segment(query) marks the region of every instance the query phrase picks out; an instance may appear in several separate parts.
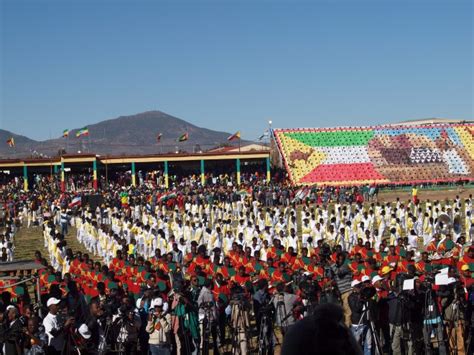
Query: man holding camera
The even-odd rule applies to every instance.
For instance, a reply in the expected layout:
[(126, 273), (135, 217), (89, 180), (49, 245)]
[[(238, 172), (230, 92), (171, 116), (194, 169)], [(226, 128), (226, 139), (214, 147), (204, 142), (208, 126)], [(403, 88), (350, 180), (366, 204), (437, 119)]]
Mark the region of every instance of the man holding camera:
[(151, 303), (146, 330), (149, 335), (149, 339), (150, 351), (152, 355), (168, 355), (171, 353), (170, 344), (168, 338), (168, 334), (171, 329), (171, 316), (167, 313), (163, 311), (163, 302), (162, 298), (154, 298)]
[(335, 280), (340, 294), (343, 308), (344, 312), (345, 322), (346, 326), (351, 324), (350, 319), (351, 309), (349, 305), (348, 299), (351, 292), (351, 288), (352, 274), (345, 262), (346, 258), (344, 252), (339, 252), (336, 257), (336, 263), (331, 266), (331, 270), (335, 276)]
[(43, 321), (43, 325), (45, 329), (46, 334), (48, 338), (48, 348), (47, 353), (52, 355), (61, 354), (63, 350), (65, 343), (65, 334), (67, 330), (74, 324), (74, 319), (75, 318), (71, 317), (64, 321), (64, 319), (59, 312), (60, 307), (59, 306), (61, 300), (53, 297), (47, 301), (47, 305), (49, 312)]

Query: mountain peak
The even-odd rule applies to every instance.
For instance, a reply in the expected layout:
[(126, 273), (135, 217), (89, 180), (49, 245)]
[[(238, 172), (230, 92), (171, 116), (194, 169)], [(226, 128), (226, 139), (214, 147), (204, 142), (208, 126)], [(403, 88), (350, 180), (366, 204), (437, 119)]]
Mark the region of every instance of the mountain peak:
[[(11, 149), (4, 143), (0, 141), (0, 155), (8, 157), (30, 157), (32, 149), (47, 155), (56, 155), (59, 149), (64, 149), (69, 153), (75, 153), (79, 151), (100, 154), (127, 155), (152, 154), (174, 152), (178, 150), (192, 152), (196, 150), (207, 150), (226, 142), (230, 133), (217, 131), (198, 127), (184, 120), (158, 110), (151, 110), (145, 112), (108, 119), (94, 124), (87, 125), (89, 132), (89, 137), (75, 137), (79, 128), (71, 129), (69, 137), (65, 138), (59, 138), (38, 142), (25, 137), (17, 142), (15, 149)], [(176, 142), (176, 138), (187, 132), (189, 136), (188, 142)], [(158, 133), (162, 134), (160, 142), (156, 141)], [(0, 129), (0, 139), (8, 134), (3, 135)], [(16, 139), (17, 135), (11, 133)]]

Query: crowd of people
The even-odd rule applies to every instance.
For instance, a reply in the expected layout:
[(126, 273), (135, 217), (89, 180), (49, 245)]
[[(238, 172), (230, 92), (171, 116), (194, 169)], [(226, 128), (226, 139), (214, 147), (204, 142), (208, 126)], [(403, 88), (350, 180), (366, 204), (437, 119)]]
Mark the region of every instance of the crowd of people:
[[(237, 186), (234, 176), (208, 175), (204, 187), (199, 177), (189, 176), (174, 179), (170, 189), (164, 189), (160, 177), (139, 179), (137, 187), (130, 187), (126, 178), (111, 181), (101, 190), (94, 206), (86, 202), (79, 188), (72, 193), (61, 193), (56, 181), (40, 178), (34, 188), (27, 192), (14, 180), (2, 188), (6, 225), (3, 240), (11, 242), (17, 228), (41, 229), (46, 253), (36, 252), (39, 283), (38, 295), (35, 300), (25, 286), (10, 287), (2, 293), (0, 337), (4, 354), (69, 354), (141, 353), (145, 354), (252, 353), (271, 354), (281, 344), (283, 353), (289, 354), (297, 343), (329, 342), (328, 337), (301, 338), (312, 327), (307, 320), (326, 325), (327, 305), (341, 305), (328, 313), (341, 321), (327, 323), (326, 334), (332, 326), (347, 330), (345, 346), (333, 344), (334, 353), (395, 354), (472, 353), (472, 309), (474, 302), (474, 248), (471, 243), (474, 236), (473, 198), (456, 196), (440, 201), (420, 200), (415, 187), (412, 199), (378, 203), (376, 187), (352, 188), (332, 187), (295, 189), (278, 176), (268, 184), (262, 174), (247, 174)], [(88, 253), (70, 249), (70, 238), (76, 238)]]

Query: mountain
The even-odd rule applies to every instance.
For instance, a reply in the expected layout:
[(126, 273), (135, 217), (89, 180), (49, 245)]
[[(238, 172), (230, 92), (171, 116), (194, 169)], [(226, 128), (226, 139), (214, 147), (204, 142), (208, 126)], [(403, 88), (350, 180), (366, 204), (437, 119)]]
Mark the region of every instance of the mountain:
[[(104, 155), (131, 155), (164, 153), (180, 151), (193, 152), (204, 151), (220, 145), (226, 143), (229, 133), (216, 131), (196, 126), (179, 118), (172, 116), (160, 111), (149, 111), (134, 115), (115, 118), (88, 125), (89, 136), (76, 137), (76, 133), (80, 128), (72, 129), (68, 138), (58, 138), (37, 142), (22, 136), (16, 145), (17, 149), (29, 155), (31, 149), (36, 149), (37, 152), (51, 156), (57, 155), (59, 150), (64, 149), (69, 155), (79, 151), (85, 153), (89, 152)], [(14, 155), (13, 149), (0, 142), (0, 155), (11, 157)], [(190, 137), (186, 142), (176, 142), (177, 138), (187, 132)], [(157, 142), (158, 133), (162, 134), (161, 141)], [(25, 146), (26, 150), (22, 147), (23, 142)], [(17, 136), (13, 134), (15, 141)]]
[[(0, 129), (0, 159), (5, 158), (11, 158), (24, 157), (29, 156), (34, 148), (38, 143), (38, 142), (27, 137), (20, 135), (16, 134), (6, 130)], [(12, 137), (14, 138), (15, 145), (13, 148), (8, 146), (7, 141)]]

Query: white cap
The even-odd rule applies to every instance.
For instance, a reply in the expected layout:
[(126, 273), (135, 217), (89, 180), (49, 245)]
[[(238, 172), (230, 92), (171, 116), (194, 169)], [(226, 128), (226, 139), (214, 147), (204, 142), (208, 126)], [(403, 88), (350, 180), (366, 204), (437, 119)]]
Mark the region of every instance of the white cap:
[(448, 280), (448, 284), (449, 284), (457, 282), (457, 280), (455, 278), (451, 277), (449, 277)]
[(17, 308), (13, 305), (10, 305), (6, 307), (6, 311), (9, 311), (11, 309), (15, 309)]
[(351, 282), (351, 287), (353, 288), (361, 283), (362, 282), (356, 279)]
[(162, 307), (163, 305), (163, 299), (159, 297), (154, 299), (153, 299), (151, 303), (151, 308), (158, 307)]
[(56, 305), (60, 303), (61, 301), (58, 299), (53, 297), (51, 298), (47, 301), (47, 307), (50, 307), (52, 305)]
[(139, 309), (141, 308), (141, 304), (142, 298), (138, 298), (136, 301), (136, 308)]
[(361, 280), (361, 282), (363, 282), (370, 281), (370, 280), (369, 276), (365, 275), (364, 275)]
[(91, 336), (91, 332), (87, 325), (85, 324), (83, 324), (79, 327), (78, 331), (81, 336), (85, 339), (89, 339)]
[(372, 280), (372, 284), (374, 284), (379, 281), (383, 280), (385, 278), (380, 277), (382, 276), (377, 275), (375, 276), (374, 276)]

